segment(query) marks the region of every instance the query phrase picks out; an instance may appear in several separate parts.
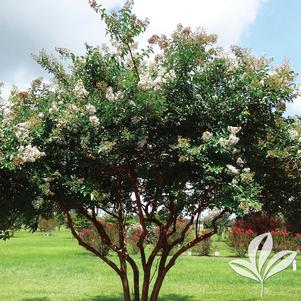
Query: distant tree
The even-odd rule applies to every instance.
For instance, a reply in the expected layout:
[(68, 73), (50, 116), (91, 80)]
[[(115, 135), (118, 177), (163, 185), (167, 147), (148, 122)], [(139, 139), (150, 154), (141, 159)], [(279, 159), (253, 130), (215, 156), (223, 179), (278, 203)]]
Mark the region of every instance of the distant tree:
[[(93, 9), (101, 14), (113, 43), (112, 48), (96, 48), (88, 46), (85, 56), (78, 56), (65, 49), (57, 49), (61, 56), (73, 66), (68, 72), (59, 61), (43, 52), (35, 59), (54, 76), (54, 85), (45, 84), (39, 79), (34, 81), (28, 92), (13, 91), (10, 98), (12, 105), (9, 113), (1, 116), (0, 175), (1, 233), (13, 226), (16, 219), (22, 217), (25, 224), (35, 228), (37, 216), (60, 212), (65, 214), (71, 232), (81, 245), (104, 261), (120, 276), (125, 300), (157, 301), (165, 277), (180, 255), (217, 232), (217, 222), (226, 212), (240, 214), (260, 210), (263, 205), (267, 207), (279, 197), (283, 198), (300, 193), (300, 184), (283, 185), (277, 189), (277, 181), (284, 183), (292, 174), (286, 163), (291, 159), (300, 169), (299, 138), (292, 131), (294, 126), (282, 115), (286, 101), (291, 101), (297, 96), (297, 88), (293, 81), (295, 76), (286, 64), (273, 69), (270, 60), (264, 57), (255, 58), (247, 51), (234, 47), (230, 56), (215, 46), (216, 36), (178, 26), (172, 37), (152, 35), (146, 48), (138, 50), (135, 39), (146, 29), (148, 22), (139, 20), (132, 12), (132, 2), (128, 2), (120, 11), (109, 14), (94, 1), (89, 1)], [(82, 239), (75, 227), (73, 211), (94, 226), (101, 240), (120, 259), (118, 263), (101, 253)], [(141, 229), (138, 245), (142, 267), (128, 254), (126, 240), (126, 221), (138, 215)], [(215, 208), (219, 213), (212, 220), (212, 226), (204, 233), (199, 233), (197, 225), (203, 211)], [(110, 237), (109, 231), (98, 219), (105, 215), (110, 216), (118, 230), (118, 239)], [(152, 228), (158, 229), (158, 238), (150, 253), (145, 252), (145, 243)], [(133, 270), (133, 286), (129, 285), (128, 268)], [(160, 253), (158, 269), (153, 266)], [(194, 233), (187, 242), (187, 233)], [(282, 170), (281, 179), (276, 173)]]
[(38, 229), (42, 232), (43, 232), (48, 235), (49, 235), (55, 230), (58, 225), (58, 223), (53, 219), (48, 219), (40, 218), (38, 222)]
[[(231, 219), (231, 214), (228, 212), (226, 212), (220, 219), (216, 221), (217, 233), (218, 239), (221, 240), (224, 232), (226, 229), (230, 227), (233, 221)], [(218, 213), (216, 210), (212, 210), (202, 219), (202, 223), (205, 229), (211, 229), (212, 227), (212, 223), (215, 217)]]
[(54, 220), (56, 221), (57, 225), (58, 231), (60, 231), (62, 226), (66, 224), (65, 216), (61, 213), (55, 213), (54, 216)]
[[(287, 221), (288, 228), (293, 232), (297, 232), (301, 231), (301, 169), (300, 161), (301, 155), (301, 133), (300, 118), (283, 118), (280, 116), (274, 120), (276, 130), (269, 131), (266, 140), (259, 141), (258, 145), (250, 144), (246, 151), (247, 155), (251, 157), (250, 165), (251, 169), (257, 168), (256, 180), (262, 188), (261, 196), (264, 201), (263, 210), (268, 216), (275, 216), (279, 213), (284, 216)], [(277, 110), (284, 111), (285, 105), (279, 105)]]

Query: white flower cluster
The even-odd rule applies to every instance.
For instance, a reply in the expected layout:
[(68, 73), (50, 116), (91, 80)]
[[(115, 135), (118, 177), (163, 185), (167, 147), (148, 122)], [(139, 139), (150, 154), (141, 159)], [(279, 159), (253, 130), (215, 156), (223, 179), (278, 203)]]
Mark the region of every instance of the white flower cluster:
[(213, 134), (211, 132), (207, 131), (205, 131), (202, 135), (202, 139), (206, 141), (206, 140), (210, 140), (213, 136)]
[(57, 105), (54, 103), (52, 103), (51, 107), (49, 109), (49, 113), (52, 114), (58, 113), (59, 110), (58, 109)]
[(81, 110), (74, 104), (68, 104), (67, 107), (69, 113), (77, 113)]
[(123, 93), (120, 91), (119, 91), (115, 93), (114, 92), (112, 88), (110, 87), (108, 87), (106, 93), (106, 98), (110, 101), (115, 101), (123, 97)]
[[(298, 138), (298, 142), (301, 143), (301, 136), (296, 129), (293, 129), (289, 130), (289, 135), (290, 139), (295, 140)], [(301, 156), (301, 150), (298, 150), (297, 153), (298, 156)]]
[(30, 124), (29, 122), (22, 122), (24, 123), (20, 123), (16, 126), (16, 130), (15, 134), (18, 140), (24, 139), (28, 138), (29, 134), (29, 130)]
[(93, 127), (97, 127), (99, 124), (100, 123), (98, 117), (94, 115), (92, 116), (91, 117), (90, 115), (89, 120)]
[(253, 181), (254, 175), (255, 174), (250, 171), (250, 168), (245, 168), (242, 170), (241, 177), (241, 181), (246, 184), (247, 184)]
[(41, 208), (42, 208), (44, 201), (42, 198), (39, 198), (32, 201), (32, 206), (33, 206), (35, 210), (37, 210)]
[(241, 129), (241, 127), (238, 127), (228, 126), (227, 129), (232, 135), (235, 135), (239, 133)]
[(232, 165), (229, 164), (227, 165), (226, 166), (229, 174), (233, 175), (237, 175), (239, 174), (239, 170), (235, 167)]
[(241, 127), (236, 127), (228, 126), (228, 130), (230, 133), (228, 139), (222, 138), (219, 139), (219, 143), (221, 146), (225, 148), (228, 147), (235, 145), (239, 142), (239, 138), (235, 135), (241, 130)]
[(240, 202), (239, 207), (244, 213), (245, 214), (249, 214), (251, 212), (260, 212), (262, 209), (262, 204), (251, 202), (246, 199), (241, 199)]
[(59, 51), (59, 54), (63, 55), (61, 56), (66, 56), (70, 54), (70, 50), (66, 48), (61, 47), (57, 47), (55, 48), (58, 53)]
[[(254, 175), (255, 174), (251, 172), (250, 168), (244, 168), (241, 170), (231, 165), (228, 165), (226, 166), (229, 174), (235, 176), (240, 175), (240, 178), (241, 182), (247, 184), (253, 181)], [(236, 177), (232, 180), (231, 184), (238, 184), (239, 181), (237, 177)]]
[(59, 119), (57, 122), (57, 127), (58, 129), (62, 129), (66, 127), (67, 125), (67, 120), (65, 119)]
[(93, 107), (93, 105), (89, 103), (89, 104), (86, 105), (86, 111), (90, 114), (92, 115), (96, 113), (96, 109), (94, 105)]
[(140, 75), (140, 79), (138, 83), (138, 87), (142, 89), (149, 89), (153, 88), (153, 81), (149, 73), (144, 73)]
[(239, 157), (236, 162), (239, 166), (243, 166), (244, 164), (244, 160), (243, 162), (242, 158)]
[(299, 135), (299, 134), (297, 130), (293, 129), (291, 129), (288, 133), (291, 139), (293, 140), (297, 139), (299, 137), (299, 143), (300, 141), (301, 143), (301, 135), (300, 138)]
[(83, 82), (80, 79), (80, 82), (79, 80), (74, 88), (74, 93), (79, 96), (84, 96), (88, 95), (88, 93), (84, 86)]
[(293, 129), (292, 128), (289, 132), (289, 135), (291, 139), (296, 139), (299, 135), (297, 130)]
[(237, 155), (240, 154), (240, 150), (239, 150), (235, 148), (234, 148), (232, 152), (233, 155)]
[(237, 136), (231, 134), (228, 139), (222, 138), (220, 138), (219, 143), (221, 146), (225, 148), (225, 147), (232, 146), (238, 143), (239, 139)]
[(140, 77), (140, 81), (138, 83), (138, 87), (142, 88), (143, 89), (157, 89), (159, 88), (168, 81), (176, 78), (176, 74), (174, 70), (170, 70), (168, 73), (165, 68), (158, 68), (156, 73), (157, 73), (155, 78), (152, 77), (150, 69), (154, 69), (156, 67), (150, 66), (149, 66), (148, 70), (142, 73)]
[(34, 162), (39, 159), (43, 156), (45, 156), (45, 153), (40, 151), (39, 150), (38, 148), (30, 144), (26, 146), (20, 146), (18, 149), (18, 150), (22, 155), (21, 160), (24, 162)]
[(158, 71), (157, 77), (156, 78), (153, 82), (154, 88), (160, 88), (161, 85), (166, 83), (168, 80), (172, 80), (172, 79), (176, 78), (176, 73), (172, 70), (171, 69), (168, 73), (164, 68), (160, 68)]

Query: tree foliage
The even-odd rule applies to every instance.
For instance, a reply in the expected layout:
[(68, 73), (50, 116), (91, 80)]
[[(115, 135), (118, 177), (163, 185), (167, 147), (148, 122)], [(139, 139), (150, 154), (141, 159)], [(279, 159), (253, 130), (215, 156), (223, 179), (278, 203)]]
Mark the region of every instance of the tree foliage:
[[(112, 40), (112, 46), (99, 48), (86, 45), (86, 55), (79, 56), (66, 49), (56, 49), (62, 60), (42, 52), (34, 58), (54, 76), (53, 84), (46, 84), (40, 79), (34, 80), (27, 92), (12, 91), (10, 111), (1, 115), (0, 178), (1, 230), (5, 231), (12, 227), (17, 218), (22, 218), (24, 224), (35, 228), (37, 217), (60, 212), (64, 213), (73, 234), (80, 244), (103, 260), (118, 273), (122, 282), (125, 300), (131, 300), (127, 268), (132, 267), (134, 276), (133, 300), (157, 300), (162, 283), (167, 273), (181, 254), (216, 232), (216, 220), (226, 212), (244, 213), (260, 210), (262, 206), (268, 207), (280, 200), (290, 202), (300, 195), (300, 134), (295, 124), (283, 117), (286, 102), (292, 101), (297, 94), (293, 71), (285, 64), (273, 69), (270, 60), (265, 57), (256, 58), (247, 51), (233, 46), (231, 56), (216, 46), (216, 37), (201, 30), (193, 31), (180, 25), (170, 37), (154, 35), (148, 41), (148, 45), (143, 49), (136, 45), (137, 37), (146, 30), (148, 21), (138, 19), (132, 12), (132, 2), (128, 2), (120, 11), (108, 13), (94, 1), (90, 1), (92, 8), (99, 13)], [(94, 225), (103, 243), (120, 258), (117, 264), (83, 241), (74, 226), (72, 215), (74, 211)], [(128, 253), (125, 242), (127, 220), (138, 216), (142, 230), (137, 245), (140, 251), (143, 276), (141, 290), (139, 286), (140, 271), (137, 264)], [(186, 240), (186, 234), (200, 217), (201, 212), (209, 208), (219, 210), (220, 214), (212, 219), (212, 228), (203, 234), (194, 229), (194, 237), (169, 257), (170, 252)], [(105, 215), (114, 220), (119, 230), (119, 238), (113, 242), (98, 218)], [(159, 238), (149, 256), (145, 252), (145, 243), (151, 225), (159, 228)], [(170, 239), (177, 230), (177, 221), (185, 219), (186, 225), (176, 239)], [(158, 270), (153, 267), (155, 256), (161, 254)], [(67, 59), (71, 69), (63, 68)], [(156, 279), (151, 286), (152, 273)]]

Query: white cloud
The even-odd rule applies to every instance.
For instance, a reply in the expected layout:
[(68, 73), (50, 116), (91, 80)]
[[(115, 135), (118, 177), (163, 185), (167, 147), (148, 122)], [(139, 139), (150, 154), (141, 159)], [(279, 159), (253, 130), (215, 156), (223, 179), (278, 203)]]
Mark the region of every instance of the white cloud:
[(288, 103), (287, 106), (287, 115), (291, 116), (294, 115), (301, 115), (301, 96), (300, 96), (292, 103)]
[[(4, 93), (7, 94), (7, 90), (11, 83), (23, 88), (27, 84), (34, 78), (41, 75), (47, 75), (31, 57), (31, 53), (37, 53), (42, 49), (46, 49), (47, 52), (53, 53), (55, 47), (66, 47), (78, 53), (83, 51), (85, 42), (94, 45), (98, 45), (108, 40), (105, 36), (105, 29), (98, 15), (89, 7), (88, 0), (28, 0), (24, 1), (14, 0), (0, 0), (0, 34), (1, 38), (0, 57), (0, 81), (5, 82), (6, 86)], [(111, 8), (123, 2), (120, 0), (101, 0), (107, 8)]]
[[(88, 0), (28, 0), (24, 1), (14, 0), (0, 0), (0, 34), (1, 38), (0, 57), (0, 81), (18, 85), (23, 87), (36, 77), (45, 74), (41, 68), (32, 60), (30, 53), (36, 53), (44, 47), (48, 52), (53, 52), (55, 47), (65, 47), (79, 53), (83, 51), (85, 42), (94, 45), (98, 45), (109, 40), (105, 36), (104, 24), (100, 22), (100, 17), (88, 6)], [(217, 33), (221, 44), (225, 46), (238, 43), (241, 36), (255, 20), (258, 12), (264, 0), (158, 0), (135, 0), (135, 12), (142, 17), (150, 17), (151, 25), (147, 33), (148, 37), (153, 33), (171, 33), (179, 22), (192, 27), (204, 27), (208, 32)], [(98, 0), (109, 8), (113, 8), (122, 4), (125, 0)]]
[(175, 29), (177, 24), (181, 23), (185, 26), (190, 26), (193, 28), (201, 27), (207, 30), (208, 33), (214, 33), (219, 35), (219, 42), (226, 47), (232, 44), (238, 44), (241, 36), (255, 20), (258, 12), (261, 6), (267, 0), (178, 0), (168, 1), (160, 0), (136, 0), (135, 9), (137, 15), (150, 18), (151, 24), (148, 33), (170, 33)]

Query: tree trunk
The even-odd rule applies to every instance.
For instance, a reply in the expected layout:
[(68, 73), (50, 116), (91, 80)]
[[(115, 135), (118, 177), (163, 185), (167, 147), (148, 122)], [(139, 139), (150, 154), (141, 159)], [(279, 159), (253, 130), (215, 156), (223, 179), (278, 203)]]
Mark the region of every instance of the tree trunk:
[(124, 276), (121, 276), (122, 285), (123, 287), (124, 301), (131, 301), (131, 298), (129, 285), (128, 280), (126, 275), (122, 275)]
[(138, 272), (134, 272), (134, 301), (140, 301), (140, 297), (139, 282), (139, 270)]
[(134, 301), (140, 301), (140, 296), (139, 279), (139, 269), (136, 263), (131, 257), (127, 257), (127, 260), (130, 264), (132, 268), (133, 274), (133, 278), (134, 296)]
[(158, 299), (161, 288), (166, 274), (165, 272), (161, 272), (158, 276), (155, 283), (151, 294), (150, 301), (157, 301)]
[(165, 268), (166, 262), (171, 249), (170, 250), (169, 246), (164, 244), (159, 265), (158, 273), (156, 279), (153, 289), (151, 294), (150, 301), (157, 301), (158, 299), (159, 293), (164, 279), (167, 271)]
[(141, 301), (148, 301), (149, 288), (150, 282), (150, 272), (148, 268), (146, 268), (146, 270), (144, 272), (144, 277), (143, 281), (142, 292)]

